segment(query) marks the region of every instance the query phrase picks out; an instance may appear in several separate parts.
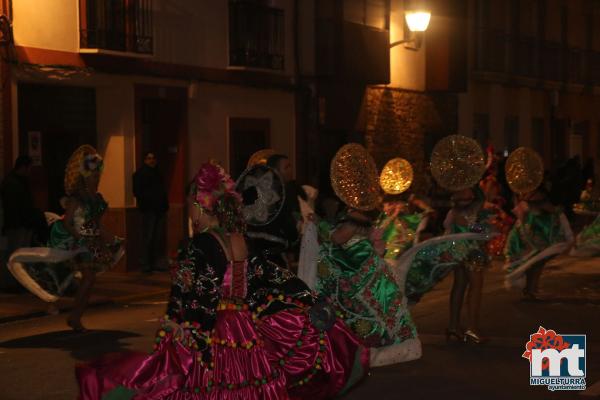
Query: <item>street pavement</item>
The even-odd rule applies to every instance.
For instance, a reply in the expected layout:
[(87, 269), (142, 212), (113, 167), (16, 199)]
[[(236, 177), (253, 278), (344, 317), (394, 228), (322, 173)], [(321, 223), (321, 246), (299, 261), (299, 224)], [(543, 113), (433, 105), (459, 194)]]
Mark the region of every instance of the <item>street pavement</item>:
[[(544, 299), (538, 303), (523, 302), (518, 293), (505, 291), (502, 285), (502, 273), (497, 265), (487, 274), (481, 328), (490, 338), (489, 343), (482, 345), (447, 343), (443, 335), (448, 319), (447, 298), (452, 279), (446, 279), (411, 310), (423, 342), (423, 356), (420, 360), (372, 370), (367, 378), (343, 398), (352, 399), (579, 399), (600, 398), (600, 376), (600, 259), (577, 260), (562, 257), (548, 267), (543, 277)], [(155, 291), (144, 298), (127, 298), (97, 305), (86, 314), (84, 323), (94, 331), (83, 334), (69, 332), (64, 322), (65, 314), (10, 321), (0, 325), (0, 400), (35, 399), (53, 400), (76, 399), (77, 385), (73, 375), (75, 364), (93, 359), (105, 353), (129, 350), (150, 351), (158, 319), (164, 312), (166, 294)], [(521, 357), (526, 343), (539, 326), (569, 334), (587, 334), (587, 382), (589, 389), (585, 392), (549, 392), (545, 387), (529, 387), (529, 362)]]

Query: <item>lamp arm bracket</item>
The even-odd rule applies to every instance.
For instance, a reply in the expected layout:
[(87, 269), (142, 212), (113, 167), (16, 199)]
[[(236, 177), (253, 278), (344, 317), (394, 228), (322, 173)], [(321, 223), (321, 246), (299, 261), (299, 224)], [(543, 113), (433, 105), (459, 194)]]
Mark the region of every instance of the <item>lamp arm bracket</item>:
[(415, 39), (413, 38), (410, 39), (402, 40), (394, 42), (390, 44), (390, 48), (391, 48), (395, 47), (399, 45), (408, 43), (415, 42)]

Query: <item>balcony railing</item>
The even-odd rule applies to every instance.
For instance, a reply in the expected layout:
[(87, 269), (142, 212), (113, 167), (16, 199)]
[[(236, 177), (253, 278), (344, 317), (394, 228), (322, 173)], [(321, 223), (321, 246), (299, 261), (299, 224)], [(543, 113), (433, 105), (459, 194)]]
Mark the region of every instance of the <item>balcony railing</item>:
[(285, 33), (284, 16), (283, 10), (263, 5), (259, 2), (247, 0), (229, 0), (229, 44), (230, 56), (229, 65), (234, 66), (239, 66), (277, 70), (284, 70)]
[(98, 49), (145, 54), (153, 54), (153, 36), (151, 0), (80, 0), (80, 49)]
[(587, 84), (600, 85), (600, 53), (568, 47), (560, 43), (555, 42), (538, 40), (534, 38), (511, 35), (498, 30), (486, 29), (479, 29), (475, 42), (476, 46), (475, 69), (479, 71), (501, 73), (540, 80), (579, 84)]

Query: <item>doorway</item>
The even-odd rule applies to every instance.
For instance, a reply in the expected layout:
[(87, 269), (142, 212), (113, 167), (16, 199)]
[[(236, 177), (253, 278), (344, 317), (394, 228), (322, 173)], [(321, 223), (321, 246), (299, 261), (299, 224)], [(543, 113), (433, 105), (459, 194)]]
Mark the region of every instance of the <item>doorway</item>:
[[(169, 199), (169, 210), (167, 218), (166, 237), (167, 254), (172, 254), (177, 248), (181, 240), (185, 237), (187, 224), (185, 224), (185, 189), (187, 181), (186, 167), (187, 159), (187, 93), (184, 88), (162, 87), (140, 85), (135, 88), (136, 120), (136, 144), (135, 148), (136, 158), (136, 169), (142, 166), (144, 154), (149, 151), (153, 152), (157, 158), (157, 167), (163, 176)], [(138, 216), (127, 222), (135, 237), (132, 237), (128, 251), (133, 260), (137, 260), (141, 245)]]
[[(64, 173), (67, 161), (76, 148), (84, 144), (89, 144), (96, 147), (97, 138), (96, 127), (96, 106), (95, 89), (89, 88), (19, 83), (18, 88), (19, 154), (29, 154), (35, 161), (31, 174), (31, 186), (36, 205), (44, 211), (51, 211), (62, 215), (63, 211), (59, 201), (64, 195)], [(31, 139), (36, 136), (37, 150), (30, 145)]]

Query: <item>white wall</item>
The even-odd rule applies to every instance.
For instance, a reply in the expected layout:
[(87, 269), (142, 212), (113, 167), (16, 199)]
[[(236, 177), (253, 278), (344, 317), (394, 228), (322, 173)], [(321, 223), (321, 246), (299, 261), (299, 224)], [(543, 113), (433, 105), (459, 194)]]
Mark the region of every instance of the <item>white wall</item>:
[(210, 158), (214, 158), (228, 168), (229, 164), (228, 153), (228, 118), (268, 118), (271, 122), (270, 134), (272, 147), (279, 152), (288, 155), (294, 164), (295, 134), (294, 97), (292, 92), (256, 89), (201, 83), (199, 87), (197, 98), (189, 101), (188, 115), (189, 131), (189, 147), (188, 151), (189, 165), (188, 176), (193, 176), (201, 164)]
[(111, 207), (118, 208), (134, 205), (131, 177), (134, 169), (135, 149), (135, 121), (134, 98), (134, 87), (132, 81), (118, 77), (112, 80), (112, 85), (108, 86), (101, 85), (96, 88), (98, 144), (98, 150), (104, 157), (105, 165), (99, 189)]
[(76, 52), (78, 48), (79, 36), (79, 21), (77, 0), (13, 0), (13, 33), (16, 45), (71, 52)]

